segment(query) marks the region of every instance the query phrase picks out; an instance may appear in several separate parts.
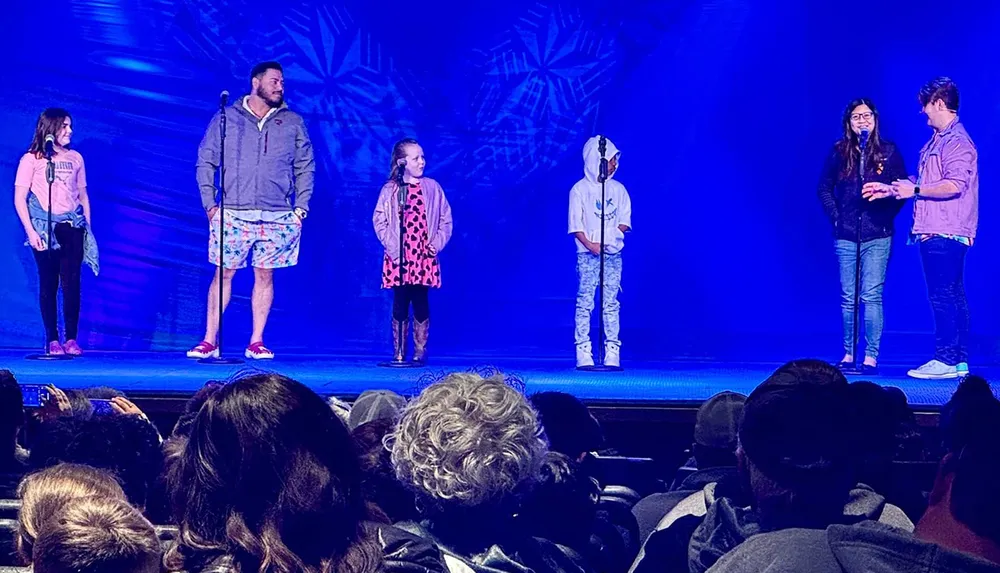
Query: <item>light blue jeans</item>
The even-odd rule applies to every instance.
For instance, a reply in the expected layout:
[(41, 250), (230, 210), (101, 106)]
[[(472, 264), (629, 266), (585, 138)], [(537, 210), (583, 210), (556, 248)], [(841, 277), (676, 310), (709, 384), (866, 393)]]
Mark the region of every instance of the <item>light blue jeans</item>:
[[(866, 345), (865, 356), (878, 360), (880, 343), (884, 325), (882, 295), (891, 247), (891, 237), (861, 242), (861, 290), (860, 299), (863, 306), (864, 331)], [(836, 240), (836, 249), (840, 271), (844, 353), (853, 354), (853, 313), (855, 282), (856, 243), (848, 240)]]
[[(595, 296), (599, 282), (600, 257), (591, 253), (577, 253), (577, 268), (579, 284), (576, 302), (575, 321), (575, 343), (578, 345), (590, 342), (590, 332), (591, 314), (595, 306)], [(622, 253), (605, 254), (605, 271), (603, 296), (604, 330), (607, 343), (620, 344), (619, 335), (620, 327), (619, 316), (620, 304), (617, 297), (620, 288), (622, 268)]]

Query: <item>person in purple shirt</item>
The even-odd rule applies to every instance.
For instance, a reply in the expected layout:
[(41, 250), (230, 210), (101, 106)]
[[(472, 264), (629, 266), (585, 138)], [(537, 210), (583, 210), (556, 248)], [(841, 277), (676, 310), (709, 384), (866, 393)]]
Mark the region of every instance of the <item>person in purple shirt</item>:
[(942, 77), (929, 82), (920, 90), (919, 99), (934, 133), (930, 140), (921, 150), (917, 181), (905, 179), (895, 181), (891, 185), (875, 182), (864, 184), (863, 195), (871, 201), (893, 197), (899, 200), (914, 199), (914, 221), (910, 240), (919, 246), (929, 297), (935, 320), (935, 357), (921, 367), (908, 371), (909, 376), (921, 379), (950, 379), (968, 375), (968, 351), (969, 313), (964, 284), (965, 255), (974, 243), (978, 224), (978, 168), (976, 147), (958, 117), (959, 93), (957, 85), (950, 78)]

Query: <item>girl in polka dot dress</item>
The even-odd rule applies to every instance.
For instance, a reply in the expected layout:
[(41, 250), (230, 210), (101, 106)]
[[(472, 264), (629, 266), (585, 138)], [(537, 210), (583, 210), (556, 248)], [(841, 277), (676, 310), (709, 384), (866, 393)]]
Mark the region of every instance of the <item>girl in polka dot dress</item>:
[[(398, 141), (393, 148), (388, 182), (382, 187), (373, 217), (374, 230), (385, 250), (382, 268), (382, 287), (393, 290), (392, 328), (396, 360), (403, 360), (405, 355), (405, 342), (411, 304), (413, 308), (414, 361), (423, 362), (426, 357), (426, 348), (429, 332), (429, 289), (441, 287), (441, 272), (438, 254), (447, 244), (452, 234), (452, 216), (450, 206), (441, 187), (435, 180), (423, 176), (425, 161), (423, 150), (416, 140), (408, 138)], [(400, 262), (400, 213), (402, 209), (405, 230), (403, 239), (404, 257)], [(396, 182), (399, 170), (403, 173), (403, 208), (400, 208), (400, 189)], [(403, 339), (398, 335), (403, 324)]]

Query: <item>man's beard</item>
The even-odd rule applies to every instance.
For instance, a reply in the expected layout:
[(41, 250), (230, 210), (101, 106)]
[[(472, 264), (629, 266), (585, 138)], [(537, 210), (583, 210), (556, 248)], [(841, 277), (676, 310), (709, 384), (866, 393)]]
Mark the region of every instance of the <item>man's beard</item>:
[(269, 98), (263, 87), (259, 87), (256, 92), (256, 94), (259, 98), (267, 103), (269, 107), (276, 108), (281, 106), (283, 102), (283, 96), (278, 96), (277, 100), (273, 100)]

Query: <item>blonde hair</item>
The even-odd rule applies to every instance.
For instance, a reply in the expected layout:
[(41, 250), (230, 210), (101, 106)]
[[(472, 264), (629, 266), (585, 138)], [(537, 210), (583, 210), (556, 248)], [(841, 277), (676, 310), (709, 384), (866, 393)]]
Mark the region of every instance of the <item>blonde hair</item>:
[(397, 430), (386, 439), (398, 479), (439, 511), (458, 506), (468, 508), (491, 505), (507, 505), (536, 482), (546, 447), (541, 437), (541, 428), (535, 412), (523, 395), (506, 385), (502, 377), (483, 378), (472, 372), (451, 375), (427, 388), (405, 408)]
[(16, 540), (17, 552), (25, 564), (32, 562), (33, 548), (42, 526), (68, 502), (80, 498), (94, 496), (124, 500), (126, 499), (124, 491), (112, 475), (102, 470), (79, 464), (60, 464), (26, 476), (19, 485), (16, 493), (22, 504), (18, 516), (18, 534)]
[(406, 148), (411, 145), (419, 145), (418, 141), (413, 138), (404, 138), (397, 141), (393, 147), (390, 160), (390, 170), (388, 180), (391, 181), (395, 181), (400, 168), (399, 161), (407, 156)]
[(93, 497), (72, 499), (62, 506), (43, 527), (38, 537), (32, 567), (34, 573), (75, 573), (83, 571), (99, 571), (103, 573), (159, 573), (162, 550), (155, 529), (137, 510), (123, 499)]

